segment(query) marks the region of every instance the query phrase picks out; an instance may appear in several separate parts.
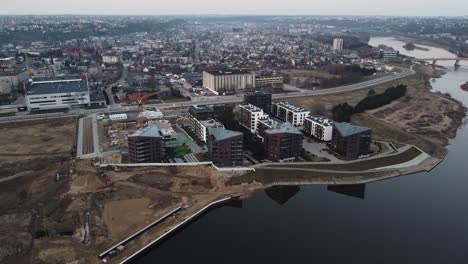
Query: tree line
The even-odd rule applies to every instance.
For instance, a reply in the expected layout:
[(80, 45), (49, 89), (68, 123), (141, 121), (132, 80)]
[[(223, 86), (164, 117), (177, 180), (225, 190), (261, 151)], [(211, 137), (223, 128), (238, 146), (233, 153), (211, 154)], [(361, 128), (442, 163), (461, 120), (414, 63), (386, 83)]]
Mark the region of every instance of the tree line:
[(370, 110), (378, 108), (390, 103), (406, 95), (407, 90), (407, 86), (401, 84), (386, 89), (382, 94), (377, 94), (372, 90), (369, 91), (368, 95), (364, 98), (354, 107), (346, 103), (336, 105), (332, 110), (333, 119), (338, 122), (349, 122), (352, 115), (357, 113), (361, 113), (367, 110)]

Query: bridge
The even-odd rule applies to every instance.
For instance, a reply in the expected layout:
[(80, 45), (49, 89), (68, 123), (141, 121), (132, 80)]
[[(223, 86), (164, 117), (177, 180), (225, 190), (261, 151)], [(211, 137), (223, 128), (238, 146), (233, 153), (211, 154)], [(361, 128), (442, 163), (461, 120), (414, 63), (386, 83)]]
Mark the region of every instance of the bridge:
[(459, 66), (460, 61), (468, 61), (468, 58), (462, 58), (458, 57), (456, 58), (416, 58), (415, 61), (418, 62), (432, 62), (432, 65), (436, 65), (437, 61), (455, 61), (455, 66)]

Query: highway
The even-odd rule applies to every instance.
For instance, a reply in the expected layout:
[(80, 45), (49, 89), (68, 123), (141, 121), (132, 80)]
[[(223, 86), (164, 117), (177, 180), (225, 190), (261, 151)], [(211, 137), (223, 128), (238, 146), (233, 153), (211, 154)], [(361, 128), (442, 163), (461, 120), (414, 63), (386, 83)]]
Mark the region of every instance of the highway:
[[(414, 70), (406, 68), (396, 67), (401, 71), (392, 75), (385, 76), (375, 79), (355, 84), (348, 85), (325, 89), (317, 90), (302, 90), (295, 92), (290, 92), (282, 94), (274, 94), (272, 99), (284, 99), (296, 97), (313, 96), (332, 94), (357, 90), (371, 87), (393, 81), (415, 74)], [(30, 115), (26, 114), (19, 114), (15, 116), (0, 117), (0, 123), (9, 123), (25, 121), (29, 121), (47, 119), (73, 117), (77, 117), (81, 115), (86, 115), (94, 113), (99, 114), (121, 111), (136, 111), (139, 106), (135, 105), (117, 107), (115, 105), (107, 108), (95, 109), (70, 109), (70, 111), (66, 113), (52, 113), (34, 114)], [(213, 105), (235, 103), (243, 102), (243, 96), (239, 94), (238, 95), (201, 97), (193, 98), (192, 101), (187, 101), (171, 103), (149, 104), (145, 105), (145, 107), (156, 107), (160, 109), (187, 107), (194, 105), (204, 104)]]

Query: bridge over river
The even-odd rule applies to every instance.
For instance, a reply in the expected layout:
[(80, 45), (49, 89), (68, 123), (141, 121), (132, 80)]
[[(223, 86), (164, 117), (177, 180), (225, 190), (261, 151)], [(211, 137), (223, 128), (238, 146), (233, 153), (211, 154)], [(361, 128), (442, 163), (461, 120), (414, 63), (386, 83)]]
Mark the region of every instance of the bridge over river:
[(453, 61), (455, 62), (455, 66), (459, 66), (460, 61), (468, 61), (468, 58), (463, 58), (458, 57), (454, 58), (416, 58), (415, 61), (420, 62), (432, 62), (432, 65), (436, 65), (437, 61)]

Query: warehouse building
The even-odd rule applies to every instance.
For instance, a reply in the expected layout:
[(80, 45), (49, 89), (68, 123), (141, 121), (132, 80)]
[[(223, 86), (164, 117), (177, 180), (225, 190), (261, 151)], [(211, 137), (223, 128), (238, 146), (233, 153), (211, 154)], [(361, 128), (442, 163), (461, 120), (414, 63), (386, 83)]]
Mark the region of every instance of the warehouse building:
[(243, 165), (243, 134), (239, 132), (229, 130), (221, 128), (208, 128), (209, 135), (208, 140), (208, 153), (210, 158), (216, 166), (228, 166), (230, 167), (239, 166)]
[(161, 132), (159, 128), (155, 125), (147, 127), (138, 130), (133, 134), (128, 136), (129, 159), (131, 163), (155, 163), (162, 162), (164, 158), (164, 146), (163, 137)]
[(26, 104), (29, 111), (59, 109), (68, 109), (78, 107), (86, 107), (91, 104), (89, 87), (87, 80), (79, 79), (69, 79), (67, 80), (32, 81), (26, 95)]
[(234, 94), (240, 90), (251, 90), (255, 88), (255, 72), (248, 70), (240, 70), (224, 71), (219, 70), (215, 71), (203, 71), (203, 87), (209, 89), (214, 93), (218, 95)]

